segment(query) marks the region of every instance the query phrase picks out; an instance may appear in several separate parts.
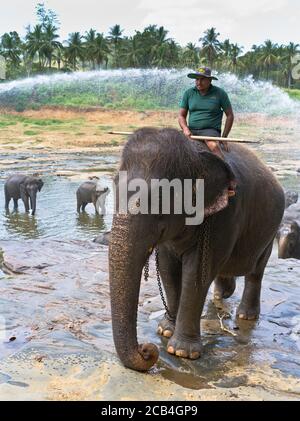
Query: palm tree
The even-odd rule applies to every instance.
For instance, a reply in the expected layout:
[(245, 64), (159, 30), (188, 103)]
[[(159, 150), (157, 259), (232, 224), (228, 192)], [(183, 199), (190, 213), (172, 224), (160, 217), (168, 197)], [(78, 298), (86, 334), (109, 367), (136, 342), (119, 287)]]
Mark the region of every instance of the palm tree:
[(33, 60), (34, 58), (37, 53), (38, 57), (39, 65), (39, 69), (43, 69), (41, 68), (44, 67), (45, 55), (45, 38), (42, 25), (38, 24), (33, 29), (33, 31), (30, 30), (30, 27), (28, 27), (28, 31), (25, 38), (26, 38), (26, 49), (29, 55)]
[(80, 60), (84, 60), (84, 47), (81, 41), (82, 37), (79, 32), (75, 32), (70, 34), (69, 33), (69, 37), (67, 41), (68, 44), (65, 49), (65, 55), (68, 61), (71, 65), (74, 71), (78, 70), (77, 69), (77, 61)]
[(292, 78), (292, 71), (293, 63), (292, 61), (294, 57), (298, 52), (299, 54), (299, 44), (296, 44), (292, 42), (290, 42), (288, 46), (283, 46), (282, 57), (284, 65), (286, 77), (287, 77), (286, 84), (287, 88), (291, 88)]
[(21, 51), (22, 43), (20, 38), (17, 32), (13, 30), (13, 32), (3, 34), (0, 45), (1, 49), (1, 53), (5, 58), (6, 60), (10, 62), (12, 66), (17, 67), (20, 65), (21, 61), (20, 54), (21, 56)]
[(182, 54), (184, 65), (188, 67), (197, 67), (199, 63), (199, 49), (196, 45), (191, 42), (189, 42), (184, 49)]
[(124, 30), (121, 29), (120, 25), (117, 24), (110, 28), (109, 33), (109, 37), (108, 37), (111, 41), (114, 47), (114, 63), (116, 67), (119, 67), (119, 60), (118, 55), (119, 51), (119, 45), (122, 39), (122, 34)]
[(84, 46), (85, 46), (86, 54), (87, 59), (91, 61), (93, 71), (95, 68), (95, 64), (94, 51), (96, 34), (96, 30), (94, 29), (90, 29), (86, 34), (84, 37), (85, 41)]
[(261, 47), (259, 55), (259, 61), (266, 69), (266, 75), (267, 81), (269, 78), (269, 74), (270, 68), (278, 62), (277, 52), (278, 46), (277, 44), (273, 44), (271, 40), (266, 40), (264, 44)]
[(51, 69), (52, 59), (54, 53), (53, 52), (63, 48), (62, 44), (58, 41), (59, 35), (56, 33), (58, 29), (51, 23), (49, 23), (45, 25), (44, 32), (45, 40), (43, 50), (44, 48), (44, 53), (48, 60), (49, 69)]
[(213, 64), (218, 54), (221, 50), (221, 45), (218, 39), (219, 34), (221, 33), (216, 32), (216, 28), (212, 27), (212, 28), (206, 30), (203, 37), (199, 38), (199, 40), (202, 44), (202, 48), (201, 52), (205, 55), (211, 68), (213, 67)]

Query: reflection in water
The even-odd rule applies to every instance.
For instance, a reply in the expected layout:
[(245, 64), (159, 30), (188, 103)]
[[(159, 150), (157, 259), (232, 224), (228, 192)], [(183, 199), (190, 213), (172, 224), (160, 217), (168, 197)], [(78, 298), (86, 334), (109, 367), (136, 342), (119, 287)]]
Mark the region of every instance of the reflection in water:
[(105, 230), (106, 226), (102, 215), (98, 214), (91, 215), (85, 212), (83, 212), (77, 215), (77, 227), (85, 231), (88, 230), (96, 233)]
[(14, 235), (20, 235), (27, 239), (38, 238), (43, 235), (43, 231), (38, 227), (38, 223), (35, 216), (27, 213), (20, 213), (17, 211), (10, 212), (9, 210), (4, 213), (4, 226), (8, 232)]

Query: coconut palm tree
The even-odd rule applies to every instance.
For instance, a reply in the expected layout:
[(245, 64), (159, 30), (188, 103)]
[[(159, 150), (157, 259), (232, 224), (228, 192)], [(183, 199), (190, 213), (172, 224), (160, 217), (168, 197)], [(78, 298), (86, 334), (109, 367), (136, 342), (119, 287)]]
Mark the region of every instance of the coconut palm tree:
[(292, 61), (294, 57), (298, 52), (299, 54), (299, 44), (296, 44), (292, 42), (290, 42), (288, 46), (283, 46), (282, 53), (281, 57), (283, 61), (284, 71), (286, 75), (286, 86), (291, 89), (292, 79), (292, 73), (293, 63)]
[(124, 30), (121, 29), (120, 25), (117, 24), (110, 28), (109, 32), (109, 36), (108, 38), (112, 43), (114, 47), (114, 63), (115, 67), (119, 67), (119, 56), (118, 58), (119, 53), (119, 49), (122, 38), (122, 34)]
[(217, 32), (216, 33), (216, 28), (212, 27), (212, 28), (206, 30), (203, 37), (199, 38), (199, 40), (202, 44), (202, 48), (201, 53), (205, 56), (208, 61), (210, 67), (212, 68), (215, 60), (218, 54), (221, 50), (221, 45), (217, 37), (221, 34)]
[(278, 59), (277, 52), (278, 46), (277, 44), (273, 44), (271, 40), (266, 40), (264, 44), (261, 47), (259, 55), (259, 63), (261, 63), (266, 70), (266, 78), (268, 81), (269, 77), (269, 73), (272, 66), (278, 63)]
[(82, 37), (79, 32), (76, 32), (69, 34), (69, 37), (67, 41), (67, 45), (65, 48), (65, 56), (72, 67), (75, 72), (77, 69), (77, 64), (78, 60), (84, 60), (84, 52), (85, 54), (84, 47), (82, 41)]
[(45, 61), (46, 57), (45, 56), (46, 46), (45, 37), (42, 25), (38, 24), (34, 26), (33, 31), (30, 30), (29, 26), (27, 32), (25, 39), (26, 39), (26, 50), (29, 55), (33, 60), (36, 55), (38, 55), (39, 69), (41, 70), (44, 66)]
[(6, 60), (10, 62), (12, 66), (18, 67), (20, 65), (21, 61), (21, 57), (20, 57), (22, 52), (21, 47), (22, 49), (22, 42), (17, 32), (13, 30), (13, 32), (3, 34), (1, 38), (0, 49), (1, 47), (1, 55), (3, 55), (4, 56)]
[(51, 68), (53, 55), (55, 50), (56, 51), (63, 48), (62, 44), (58, 41), (59, 35), (56, 33), (58, 29), (51, 23), (49, 23), (45, 25), (44, 30), (44, 38), (45, 36), (43, 51), (44, 49), (44, 53), (48, 60), (48, 64), (50, 70)]

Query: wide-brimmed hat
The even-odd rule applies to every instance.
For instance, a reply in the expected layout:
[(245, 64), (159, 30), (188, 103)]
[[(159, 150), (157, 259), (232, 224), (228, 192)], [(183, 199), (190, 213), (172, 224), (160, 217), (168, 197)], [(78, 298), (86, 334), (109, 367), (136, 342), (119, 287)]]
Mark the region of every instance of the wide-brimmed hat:
[(218, 78), (214, 76), (211, 75), (211, 69), (208, 67), (202, 67), (200, 68), (194, 72), (192, 73), (190, 73), (186, 76), (193, 79), (197, 79), (201, 77), (205, 77), (210, 78), (216, 80), (218, 80)]

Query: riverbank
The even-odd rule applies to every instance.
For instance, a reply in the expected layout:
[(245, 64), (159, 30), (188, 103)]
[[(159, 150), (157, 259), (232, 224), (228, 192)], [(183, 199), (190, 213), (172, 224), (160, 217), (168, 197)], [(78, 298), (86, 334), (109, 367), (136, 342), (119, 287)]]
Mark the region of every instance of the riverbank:
[[(60, 108), (45, 108), (38, 110), (28, 110), (21, 113), (1, 108), (0, 113), (0, 152), (16, 150), (19, 152), (27, 150), (40, 150), (44, 149), (55, 150), (59, 149), (68, 150), (95, 150), (103, 152), (120, 150), (127, 137), (107, 134), (111, 131), (133, 131), (141, 127), (149, 126), (156, 127), (170, 127), (179, 128), (177, 121), (177, 111), (121, 111), (88, 108), (75, 110), (62, 107)], [(237, 137), (267, 140), (275, 136), (283, 139), (291, 134), (299, 125), (295, 118), (288, 116), (277, 117), (254, 113), (236, 114), (236, 119), (231, 135)]]

